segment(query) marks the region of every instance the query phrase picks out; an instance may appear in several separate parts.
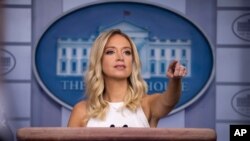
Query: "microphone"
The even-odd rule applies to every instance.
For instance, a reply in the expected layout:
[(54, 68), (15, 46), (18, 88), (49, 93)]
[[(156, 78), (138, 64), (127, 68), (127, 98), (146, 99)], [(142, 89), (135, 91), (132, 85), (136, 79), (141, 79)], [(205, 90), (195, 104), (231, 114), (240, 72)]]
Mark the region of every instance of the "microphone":
[[(125, 124), (121, 127), (123, 128), (127, 128), (128, 126), (129, 125)], [(110, 128), (115, 128), (115, 126), (116, 125), (112, 124), (111, 123)]]
[(129, 126), (126, 124), (122, 126), (124, 127), (122, 128), (127, 128)]

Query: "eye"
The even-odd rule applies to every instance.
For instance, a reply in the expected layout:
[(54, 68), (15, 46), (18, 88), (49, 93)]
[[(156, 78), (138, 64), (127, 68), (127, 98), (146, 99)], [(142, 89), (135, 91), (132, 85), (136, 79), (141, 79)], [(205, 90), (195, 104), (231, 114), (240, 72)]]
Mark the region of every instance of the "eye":
[(114, 53), (115, 52), (111, 50), (107, 50), (105, 53), (105, 54), (110, 55)]
[(124, 53), (129, 56), (130, 55), (133, 53), (129, 50), (126, 50)]

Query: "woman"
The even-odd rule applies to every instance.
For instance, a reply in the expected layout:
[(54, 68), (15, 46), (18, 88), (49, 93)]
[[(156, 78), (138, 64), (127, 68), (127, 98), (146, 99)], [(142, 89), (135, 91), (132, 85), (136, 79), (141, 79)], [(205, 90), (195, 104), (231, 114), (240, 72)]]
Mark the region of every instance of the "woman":
[(160, 94), (146, 95), (147, 88), (146, 84), (141, 76), (141, 65), (136, 47), (132, 40), (118, 29), (114, 29), (103, 33), (98, 36), (92, 47), (90, 57), (89, 68), (85, 78), (86, 84), (86, 93), (88, 99), (80, 102), (75, 105), (73, 109), (68, 123), (68, 127), (156, 127), (160, 118), (165, 116), (173, 109), (181, 94), (181, 78), (186, 75), (187, 71), (178, 61), (175, 61), (170, 64), (167, 73), (169, 80), (168, 87), (166, 91)]

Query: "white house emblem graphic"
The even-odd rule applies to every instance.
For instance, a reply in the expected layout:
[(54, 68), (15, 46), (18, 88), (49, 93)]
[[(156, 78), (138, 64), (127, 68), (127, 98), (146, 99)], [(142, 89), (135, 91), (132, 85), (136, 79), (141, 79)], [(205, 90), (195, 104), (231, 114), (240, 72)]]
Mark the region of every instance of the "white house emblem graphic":
[[(179, 60), (187, 68), (188, 72), (187, 77), (191, 77), (191, 40), (187, 39), (166, 39), (154, 36), (150, 37), (148, 30), (125, 21), (106, 27), (100, 27), (98, 33), (106, 30), (118, 28), (130, 36), (135, 43), (137, 47), (142, 64), (142, 72), (143, 78), (162, 77), (166, 77), (166, 70), (170, 62), (174, 60)], [(97, 35), (93, 33), (89, 38), (85, 39), (81, 38), (74, 39), (70, 38), (59, 38), (57, 41), (57, 68), (56, 72), (57, 76), (82, 76), (86, 72), (88, 65), (88, 60), (92, 44), (95, 39)]]

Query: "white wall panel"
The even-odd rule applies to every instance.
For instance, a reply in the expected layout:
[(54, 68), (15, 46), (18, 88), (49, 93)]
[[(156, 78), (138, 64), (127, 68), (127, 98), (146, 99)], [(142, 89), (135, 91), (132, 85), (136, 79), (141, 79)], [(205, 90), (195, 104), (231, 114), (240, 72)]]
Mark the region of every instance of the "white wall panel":
[(4, 95), (6, 95), (6, 100), (7, 98), (8, 103), (7, 107), (9, 112), (6, 114), (11, 118), (30, 118), (31, 114), (31, 84), (27, 83), (5, 83), (4, 86)]
[(229, 132), (229, 124), (227, 123), (217, 123), (216, 126), (217, 140), (218, 141), (229, 141), (229, 135), (230, 137)]
[(217, 6), (220, 7), (250, 7), (250, 1), (248, 0), (218, 0), (217, 2)]
[(61, 122), (61, 126), (63, 127), (67, 127), (68, 121), (70, 116), (71, 110), (70, 110), (66, 108), (62, 107), (61, 110), (62, 117), (61, 115), (62, 119)]
[(160, 120), (157, 127), (160, 128), (184, 128), (185, 126), (185, 110), (183, 110), (179, 112), (172, 115), (170, 115), (164, 118), (160, 119)]
[(16, 139), (16, 134), (18, 129), (25, 127), (30, 127), (31, 126), (30, 121), (31, 120), (10, 120), (8, 123), (9, 125), (13, 135), (13, 139), (17, 140)]
[(7, 42), (31, 42), (31, 9), (25, 8), (4, 8), (5, 12), (4, 29), (4, 41)]
[[(186, 0), (173, 0), (175, 1), (171, 0), (147, 0), (146, 2), (145, 0), (145, 4), (147, 2), (155, 3), (157, 5), (165, 7), (169, 7), (182, 13), (185, 13), (186, 11)], [(76, 8), (82, 5), (85, 5), (90, 4), (94, 2), (103, 2), (99, 0), (90, 0), (86, 1), (80, 0), (63, 0), (63, 11), (65, 12), (72, 9), (72, 8)], [(140, 2), (142, 1), (137, 0)], [(135, 0), (133, 1), (137, 2)], [(134, 0), (130, 0), (132, 1)]]
[[(249, 97), (250, 95), (250, 86), (217, 86), (216, 89), (216, 119), (219, 120), (228, 120), (239, 121), (243, 120), (244, 121), (249, 120), (250, 123), (250, 113), (250, 111), (243, 112), (243, 114), (238, 111), (237, 107), (233, 107), (236, 105), (233, 105), (232, 100), (236, 100), (234, 99), (233, 99), (236, 94), (243, 90), (249, 89)], [(247, 110), (247, 108), (245, 107), (243, 107), (244, 109)], [(250, 109), (249, 107), (248, 109)], [(248, 114), (249, 116), (247, 116)]]
[(4, 49), (13, 55), (13, 57), (15, 61), (15, 66), (10, 66), (13, 67), (12, 70), (5, 74), (4, 77), (7, 80), (30, 80), (31, 78), (31, 47), (29, 46), (5, 46)]
[(249, 66), (250, 58), (250, 48), (219, 48), (218, 47), (216, 57), (217, 55), (216, 64), (216, 68), (217, 68), (216, 72), (216, 76), (217, 82), (250, 82), (250, 74), (249, 76), (250, 68), (250, 64)]
[[(217, 43), (220, 45), (227, 44), (225, 45), (236, 44), (242, 44), (247, 45), (245, 44), (250, 44), (250, 39), (248, 34), (249, 41), (244, 40), (238, 37), (236, 33), (238, 32), (235, 32), (234, 34), (233, 25), (234, 21), (241, 16), (245, 14), (250, 13), (250, 11), (239, 11), (235, 10), (233, 11), (218, 11), (217, 14)], [(248, 20), (244, 21), (247, 22), (247, 21)], [(250, 32), (248, 31), (247, 31), (248, 33)]]
[(30, 5), (31, 4), (31, 0), (4, 0), (4, 4), (14, 4), (17, 5), (15, 4), (22, 5)]
[(94, 2), (96, 2), (99, 0), (85, 0), (87, 1), (79, 0), (73, 0), (67, 1), (69, 0), (63, 0), (63, 11), (66, 12), (73, 9), (81, 7), (83, 5), (88, 5)]

